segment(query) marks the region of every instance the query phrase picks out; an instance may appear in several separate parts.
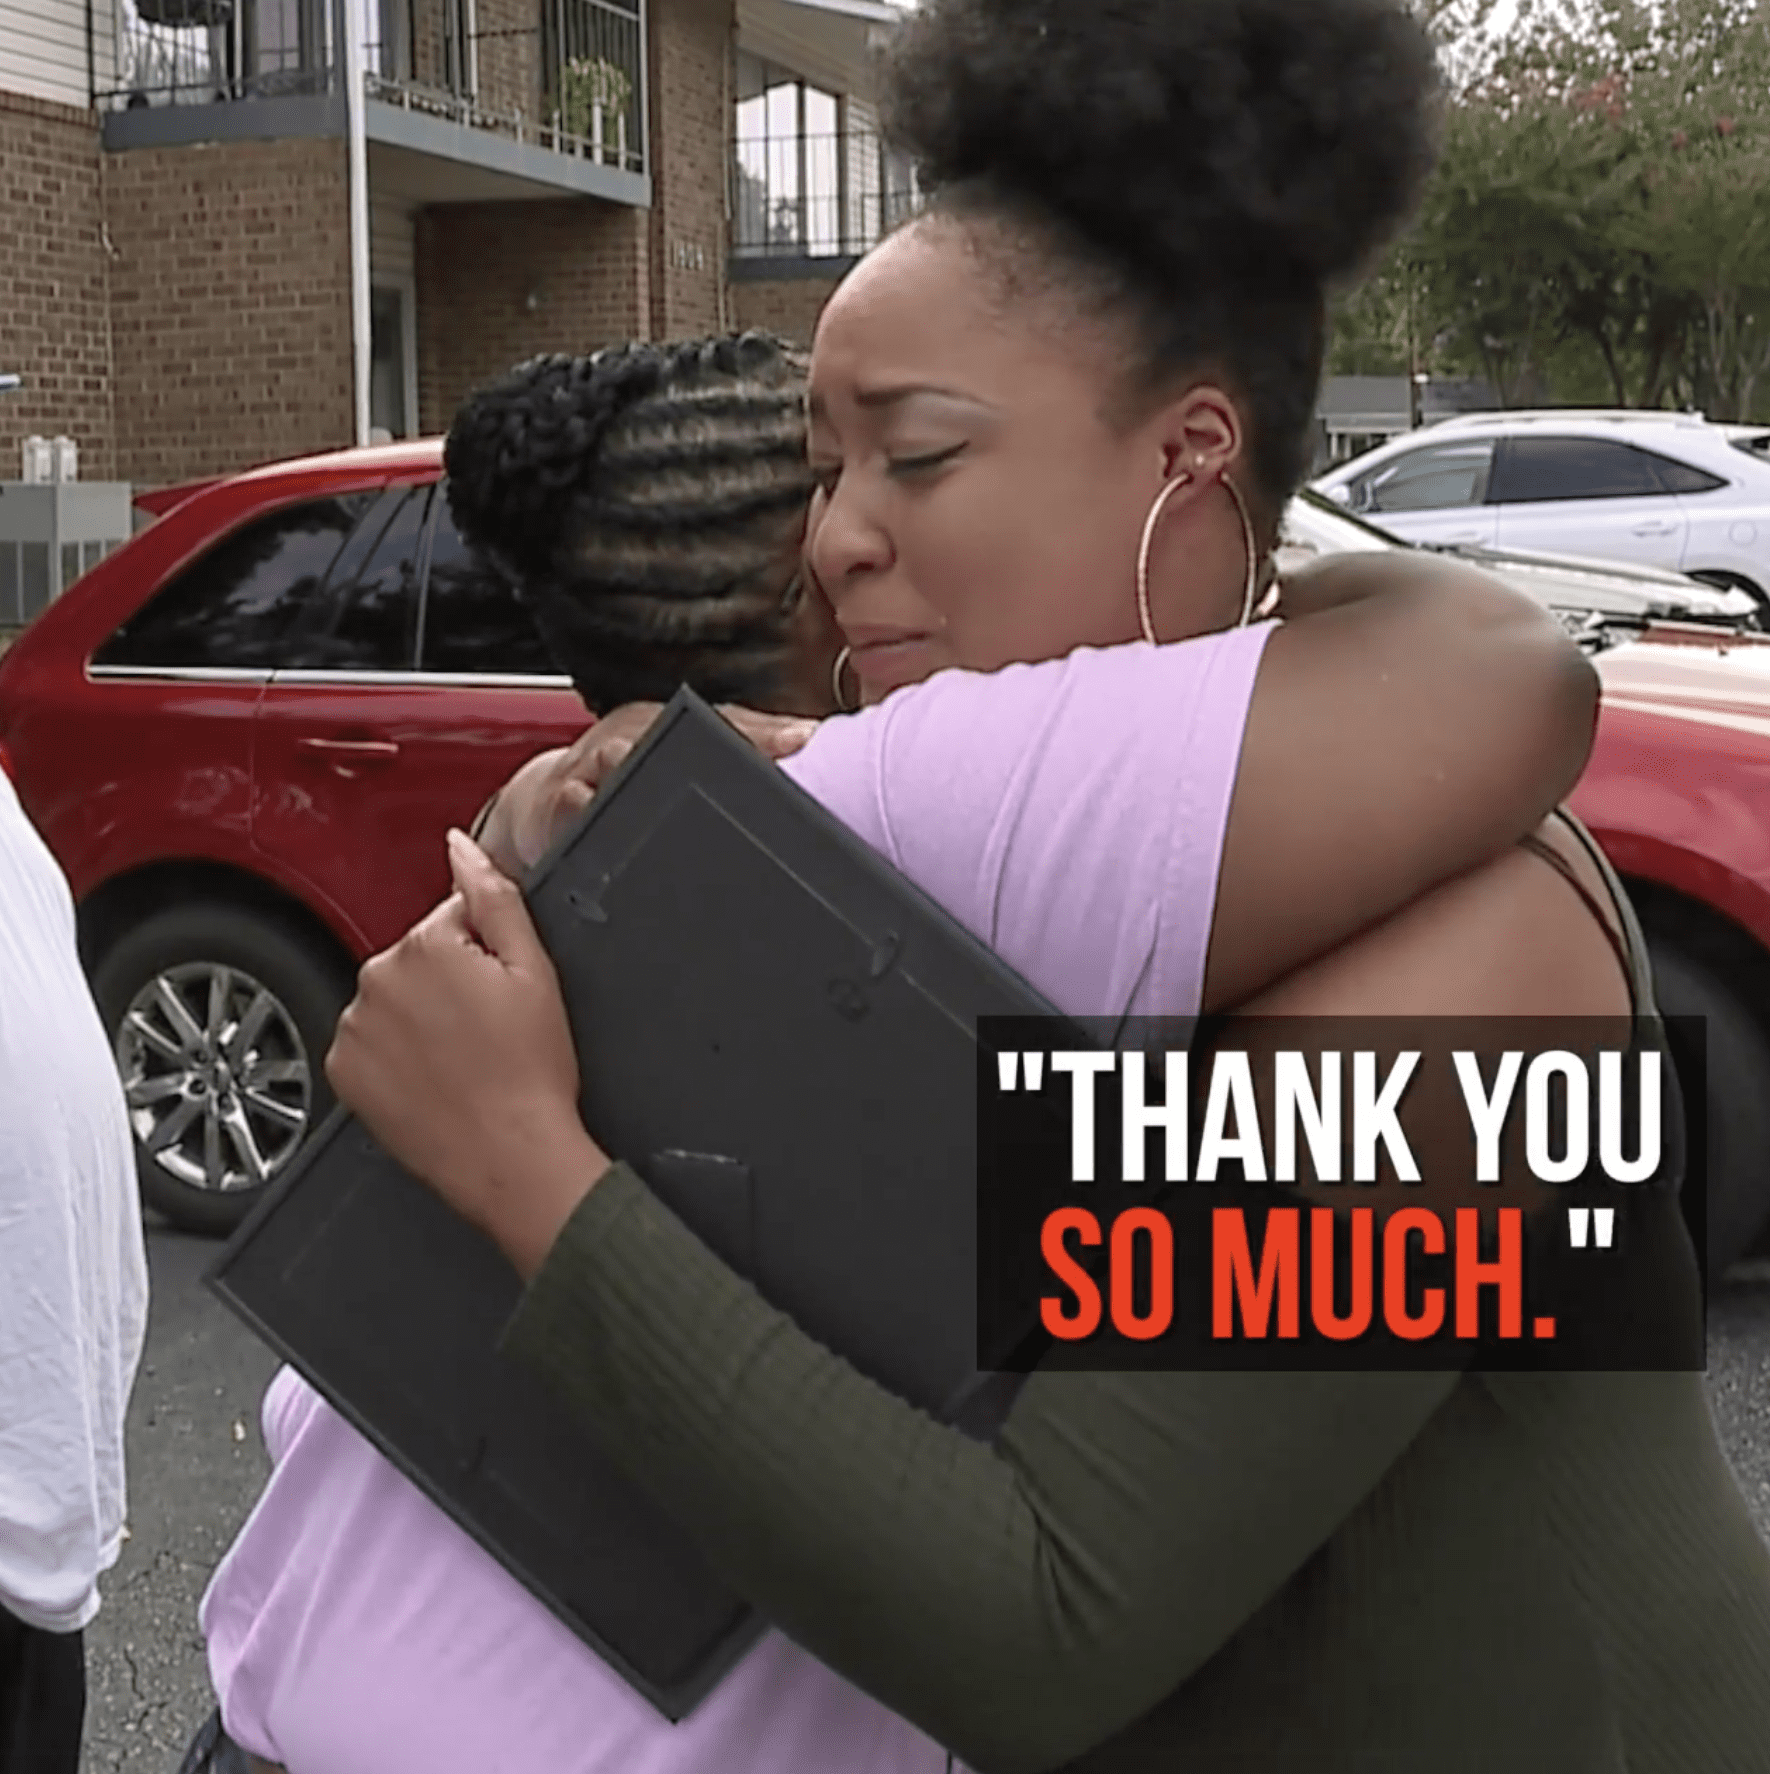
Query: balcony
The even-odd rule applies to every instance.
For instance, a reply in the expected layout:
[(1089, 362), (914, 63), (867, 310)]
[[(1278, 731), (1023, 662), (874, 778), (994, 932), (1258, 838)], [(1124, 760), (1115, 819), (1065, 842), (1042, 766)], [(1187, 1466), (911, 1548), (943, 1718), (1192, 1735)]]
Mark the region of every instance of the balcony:
[(469, 30), (470, 8), (458, 0), (411, 0), (383, 7), (379, 34), (366, 50), (370, 96), (422, 115), (432, 115), (637, 174), (645, 173), (643, 24), (637, 0), (541, 0), (535, 22)]
[(749, 275), (769, 275), (762, 267), (784, 261), (848, 261), (866, 252), (913, 210), (918, 200), (908, 167), (897, 162), (872, 130), (851, 128), (845, 132), (737, 139), (734, 158), (733, 261), (755, 267)]
[(343, 20), (356, 17), (368, 33), (362, 50), (369, 140), (412, 154), (471, 162), (518, 180), (640, 203), (648, 202), (644, 0), (89, 0), (99, 32), (114, 31), (114, 78), (95, 93), (110, 147), (339, 133), (344, 129)]
[(835, 94), (754, 56), (740, 53), (732, 165), (732, 275), (747, 278), (832, 274), (865, 252), (914, 209), (919, 199), (910, 162), (881, 141), (869, 107), (853, 97)]

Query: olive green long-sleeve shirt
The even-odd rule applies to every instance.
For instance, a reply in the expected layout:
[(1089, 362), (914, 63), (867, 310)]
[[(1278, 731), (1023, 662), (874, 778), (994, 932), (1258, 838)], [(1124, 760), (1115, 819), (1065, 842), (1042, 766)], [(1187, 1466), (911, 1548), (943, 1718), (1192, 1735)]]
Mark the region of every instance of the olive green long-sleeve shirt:
[(726, 1578), (792, 1637), (987, 1774), (1273, 1771), (1549, 1771), (1580, 1774), (1770, 1769), (1770, 1559), (1752, 1527), (1694, 1374), (1034, 1374), (994, 1448), (966, 1439), (891, 1396), (805, 1335), (714, 1256), (622, 1165), (590, 1192), (523, 1299), (505, 1347), (543, 1373), (640, 1483), (670, 1506)]

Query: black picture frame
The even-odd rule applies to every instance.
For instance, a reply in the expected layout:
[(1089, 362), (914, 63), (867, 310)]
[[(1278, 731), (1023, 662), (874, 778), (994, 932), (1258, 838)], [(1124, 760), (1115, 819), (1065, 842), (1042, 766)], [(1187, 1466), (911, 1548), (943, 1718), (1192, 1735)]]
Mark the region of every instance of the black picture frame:
[[(528, 905), (557, 968), (584, 1071), (583, 1118), (607, 1151), (628, 1161), (677, 1215), (800, 1325), (892, 1391), (977, 1436), (993, 1436), (1019, 1382), (977, 1366), (976, 1118), (979, 1017), (1055, 1016), (1036, 991), (685, 689), (525, 886)], [(605, 1449), (497, 1345), (520, 1292), (508, 1263), (338, 1110), (234, 1236), (207, 1277), (213, 1290), (385, 1455), (669, 1719), (684, 1718), (756, 1641), (765, 1623), (705, 1565), (688, 1535), (627, 1481)]]

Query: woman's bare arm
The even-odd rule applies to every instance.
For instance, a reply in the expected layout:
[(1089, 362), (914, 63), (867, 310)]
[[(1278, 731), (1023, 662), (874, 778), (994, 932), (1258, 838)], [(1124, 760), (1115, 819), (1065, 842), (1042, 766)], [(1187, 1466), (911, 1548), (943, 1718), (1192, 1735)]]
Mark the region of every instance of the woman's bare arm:
[[(1235, 1004), (1518, 841), (1570, 790), (1584, 764), (1596, 726), (1596, 675), (1551, 615), (1477, 569), (1412, 552), (1345, 556), (1309, 567), (1285, 582), (1279, 612), (1285, 619), (1268, 643), (1251, 707), (1225, 846), (1205, 988), (1208, 1010)], [(533, 760), (513, 777), (491, 807), (480, 841), (499, 867), (515, 878), (533, 864), (655, 718), (658, 705), (631, 705), (609, 715), (574, 745)], [(769, 756), (789, 756), (812, 732), (812, 723), (729, 708), (723, 712)]]
[(1222, 862), (1204, 993), (1206, 1010), (1236, 1005), (1441, 885), (1507, 850), (1535, 827), (1575, 784), (1589, 753), (1596, 725), (1597, 675), (1550, 614), (1481, 571), (1421, 554), (1350, 555), (1312, 566), (1285, 583), (1282, 624), (1268, 642), (1250, 709)]
[[(1435, 889), (1383, 923), (1246, 1001), (1233, 1014), (1244, 1017), (1543, 1017), (1616, 1020), (1620, 1031), (1630, 1015), (1630, 986), (1615, 952), (1579, 895), (1540, 858), (1515, 846), (1470, 873)], [(1544, 824), (1539, 835), (1564, 856), (1602, 904), (1609, 895), (1595, 868), (1553, 821)]]

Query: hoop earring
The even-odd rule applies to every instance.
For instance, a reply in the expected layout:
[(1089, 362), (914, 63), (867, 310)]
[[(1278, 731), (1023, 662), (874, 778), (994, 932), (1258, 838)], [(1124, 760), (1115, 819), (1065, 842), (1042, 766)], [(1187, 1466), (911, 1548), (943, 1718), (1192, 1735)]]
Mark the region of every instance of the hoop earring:
[(831, 682), (833, 697), (837, 710), (844, 713), (857, 711), (859, 707), (858, 699), (852, 706), (845, 700), (843, 688), (843, 676), (845, 667), (849, 664), (852, 648), (845, 645), (836, 656), (832, 667)]
[(1149, 558), (1155, 529), (1167, 501), (1174, 492), (1191, 483), (1193, 476), (1189, 471), (1184, 471), (1165, 484), (1152, 504), (1143, 528), (1137, 566), (1137, 608), (1142, 638), (1152, 646), (1158, 644), (1151, 615), (1148, 578)]
[[(1168, 498), (1181, 487), (1190, 483), (1194, 476), (1184, 471), (1164, 485), (1154, 501), (1143, 528), (1137, 568), (1137, 600), (1140, 629), (1144, 640), (1153, 646), (1159, 644), (1151, 616), (1148, 577), (1149, 558), (1155, 529)], [(1259, 553), (1250, 515), (1244, 498), (1233, 478), (1225, 471), (1218, 479), (1234, 503), (1240, 521), (1247, 566), (1242, 609), (1236, 627), (1247, 626), (1252, 618), (1258, 586)]]
[(1247, 626), (1252, 619), (1257, 591), (1259, 561), (1256, 539), (1246, 503), (1234, 480), (1226, 472), (1221, 475), (1221, 482), (1235, 504), (1241, 524), (1247, 564), (1247, 571), (1242, 611), (1237, 627)]

